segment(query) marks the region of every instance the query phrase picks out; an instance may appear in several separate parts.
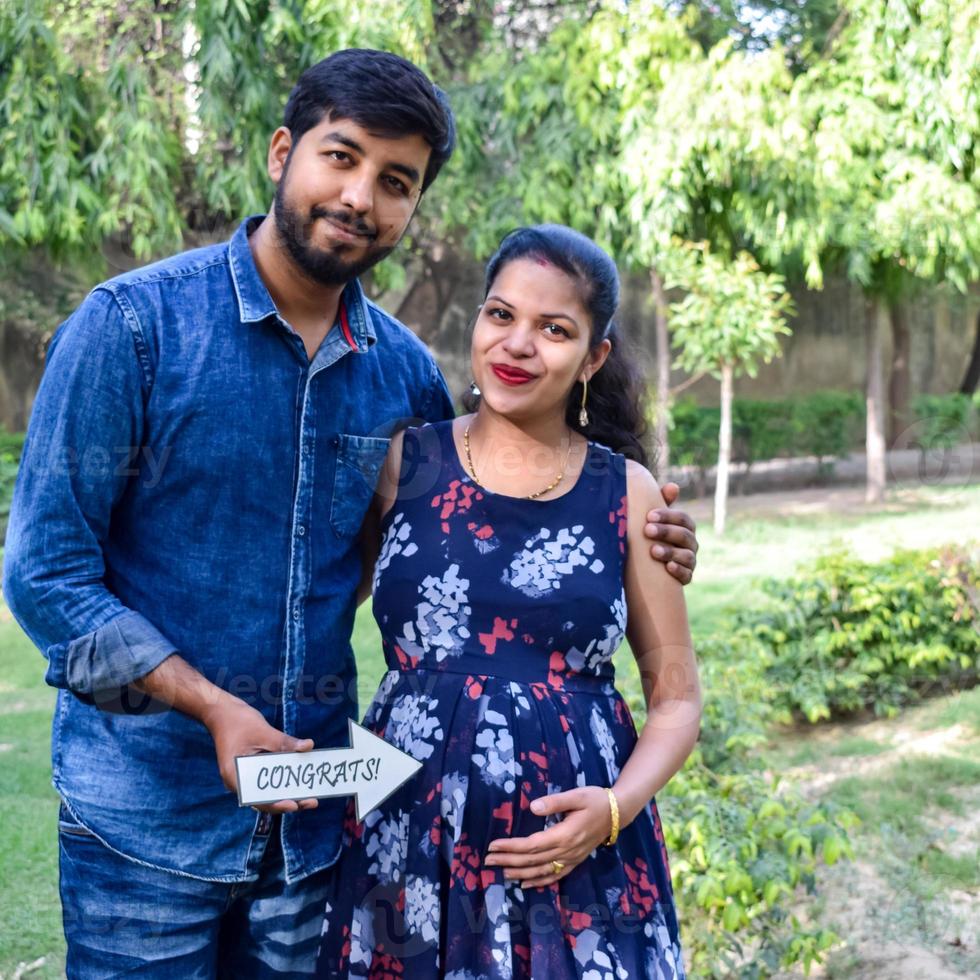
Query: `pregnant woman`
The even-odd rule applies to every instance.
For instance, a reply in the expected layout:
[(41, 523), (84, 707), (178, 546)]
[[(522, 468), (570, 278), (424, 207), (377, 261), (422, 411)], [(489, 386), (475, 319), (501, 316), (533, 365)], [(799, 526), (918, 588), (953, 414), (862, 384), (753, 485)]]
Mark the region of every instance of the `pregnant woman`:
[[(418, 980), (625, 980), (685, 977), (666, 850), (654, 796), (680, 768), (698, 738), (701, 694), (680, 583), (652, 558), (643, 534), (644, 514), (665, 503), (644, 463), (640, 379), (612, 321), (620, 286), (614, 262), (590, 240), (562, 226), (537, 226), (509, 234), (488, 266), (485, 296), (473, 334), (471, 360), (480, 399), (473, 415), (407, 430), (393, 440), (381, 484), (381, 548), (373, 578), (373, 604), (389, 669), (365, 717), (365, 725), (424, 764), (421, 770), (359, 824), (348, 809), (343, 849), (331, 883), (318, 964), (318, 976)], [(612, 657), (625, 634), (638, 661), (649, 717), (640, 736), (614, 680)]]

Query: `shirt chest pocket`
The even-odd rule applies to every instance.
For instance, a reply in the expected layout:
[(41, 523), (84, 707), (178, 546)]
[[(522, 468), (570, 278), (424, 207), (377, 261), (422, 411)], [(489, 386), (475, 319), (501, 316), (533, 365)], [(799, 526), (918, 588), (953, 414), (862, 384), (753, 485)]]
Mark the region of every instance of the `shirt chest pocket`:
[(390, 439), (386, 438), (340, 434), (338, 438), (337, 455), (330, 512), (330, 523), (335, 533), (342, 537), (353, 535), (360, 529), (374, 492), (380, 471), (388, 450)]

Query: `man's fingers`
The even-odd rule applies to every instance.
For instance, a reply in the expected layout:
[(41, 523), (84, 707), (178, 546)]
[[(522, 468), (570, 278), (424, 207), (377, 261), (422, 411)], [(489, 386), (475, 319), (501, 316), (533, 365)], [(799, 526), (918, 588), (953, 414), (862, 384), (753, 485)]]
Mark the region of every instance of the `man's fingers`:
[(685, 566), (680, 565), (672, 561), (667, 563), (666, 567), (668, 572), (683, 585), (689, 584), (693, 577), (693, 571)]
[(675, 548), (667, 545), (655, 544), (651, 546), (651, 554), (658, 560), (667, 563), (672, 562), (693, 572), (696, 565), (696, 556), (692, 550), (684, 548)]
[[(646, 517), (648, 525), (653, 524), (684, 527), (692, 532), (696, 531), (696, 522), (685, 510), (661, 509), (648, 510)], [(647, 534), (650, 528), (646, 528)]]
[(264, 804), (257, 804), (252, 807), (256, 810), (276, 814), (295, 812), (306, 810), (317, 809), (319, 800), (313, 798), (300, 800), (287, 800)]
[(311, 739), (300, 739), (283, 733), (281, 736), (279, 747), (273, 751), (286, 752), (306, 752), (312, 750), (315, 742)]
[(680, 495), (680, 488), (678, 484), (674, 482), (667, 482), (660, 489), (666, 504), (670, 508)]
[(671, 545), (693, 551), (697, 551), (697, 540), (694, 532), (685, 526), (661, 523), (648, 523), (645, 527), (645, 535), (658, 543)]
[(299, 809), (298, 802), (289, 800), (265, 804), (256, 804), (253, 808), (258, 811), (273, 814), (278, 814), (291, 812), (295, 812)]

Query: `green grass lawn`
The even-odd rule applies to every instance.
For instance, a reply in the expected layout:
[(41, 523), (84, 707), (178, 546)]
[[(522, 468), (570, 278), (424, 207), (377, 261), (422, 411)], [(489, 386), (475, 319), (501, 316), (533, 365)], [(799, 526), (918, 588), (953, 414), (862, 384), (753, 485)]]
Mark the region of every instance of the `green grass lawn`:
[(0, 976), (10, 977), (17, 964), (45, 958), (45, 965), (30, 977), (57, 977), (62, 975), (63, 944), (57, 886), (57, 796), (50, 783), (50, 719), (56, 693), (43, 684), (44, 661), (4, 608), (0, 609), (0, 783), (3, 787), (0, 801)]
[[(0, 608), (0, 775), (5, 792), (0, 801), (0, 978), (10, 978), (19, 965), (45, 959), (28, 977), (60, 977), (63, 952), (57, 891), (56, 795), (50, 785), (49, 732), (54, 693), (43, 684), (44, 660), (13, 622), (6, 608)], [(964, 529), (980, 527), (980, 486), (919, 489), (915, 499), (892, 500), (878, 510), (864, 513), (830, 510), (788, 516), (764, 512), (732, 517), (726, 537), (718, 539), (704, 520), (699, 527), (701, 549), (695, 583), (685, 591), (695, 642), (723, 625), (727, 609), (761, 601), (754, 581), (762, 575), (787, 575), (797, 564), (838, 542), (869, 558), (879, 555), (884, 547), (924, 545), (962, 539)], [(978, 767), (965, 759), (935, 771), (913, 765), (888, 777), (881, 786), (842, 784), (836, 792), (875, 820), (875, 813), (904, 805), (902, 817), (927, 822), (930, 807), (958, 806), (956, 797), (924, 797), (916, 811), (900, 801), (900, 789), (927, 778), (947, 784), (980, 778)], [(366, 604), (358, 614), (354, 642), (360, 671), (359, 698), (362, 715), (385, 669), (376, 626)], [(933, 725), (971, 724), (980, 735), (980, 701), (954, 695), (936, 703)], [(621, 688), (642, 723), (642, 697), (633, 661), (625, 645), (616, 655)], [(971, 882), (971, 854), (952, 856), (925, 855), (943, 880)], [(871, 755), (878, 749), (866, 740), (845, 738), (832, 749), (839, 756)], [(787, 766), (813, 760), (805, 743), (795, 745), (796, 759), (785, 759)]]

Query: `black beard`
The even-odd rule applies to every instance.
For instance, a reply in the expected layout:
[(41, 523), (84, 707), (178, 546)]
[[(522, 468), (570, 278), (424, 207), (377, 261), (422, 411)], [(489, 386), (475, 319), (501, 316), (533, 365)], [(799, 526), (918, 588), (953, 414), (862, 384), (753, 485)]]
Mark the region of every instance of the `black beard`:
[(331, 287), (342, 286), (366, 272), (392, 252), (395, 246), (368, 248), (362, 258), (353, 262), (346, 262), (330, 250), (313, 247), (310, 242), (315, 221), (322, 217), (327, 217), (357, 233), (364, 233), (368, 242), (370, 231), (361, 222), (351, 220), (346, 214), (330, 212), (318, 207), (313, 208), (306, 219), (286, 200), (285, 191), (288, 168), (283, 172), (277, 187), (274, 202), (274, 214), (277, 231), (294, 261), (308, 278), (322, 285)]

